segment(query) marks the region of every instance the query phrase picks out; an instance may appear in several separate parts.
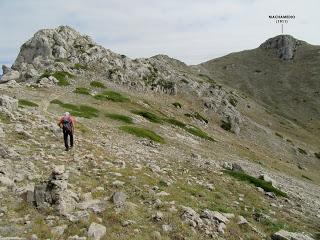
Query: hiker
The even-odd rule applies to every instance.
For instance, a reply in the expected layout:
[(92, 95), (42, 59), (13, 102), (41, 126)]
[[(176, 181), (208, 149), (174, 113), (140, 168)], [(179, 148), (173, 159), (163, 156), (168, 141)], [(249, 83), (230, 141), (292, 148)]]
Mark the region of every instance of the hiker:
[[(62, 116), (58, 124), (61, 129), (62, 127), (63, 132), (65, 148), (66, 151), (73, 147), (73, 141), (74, 125), (75, 121), (73, 117), (71, 116), (69, 112), (65, 112), (63, 118)], [(69, 148), (68, 139), (68, 135), (70, 138), (70, 146)]]

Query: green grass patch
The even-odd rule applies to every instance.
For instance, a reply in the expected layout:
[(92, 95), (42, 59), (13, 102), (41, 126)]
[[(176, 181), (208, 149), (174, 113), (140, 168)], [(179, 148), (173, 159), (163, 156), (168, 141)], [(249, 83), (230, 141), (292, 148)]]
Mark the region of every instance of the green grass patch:
[(81, 70), (87, 70), (88, 69), (87, 66), (77, 63), (76, 63), (73, 68), (74, 69), (79, 70), (83, 69)]
[(24, 99), (19, 99), (18, 103), (20, 107), (38, 107), (38, 104), (35, 103)]
[(46, 71), (38, 78), (40, 79), (45, 77), (47, 78), (51, 76), (55, 77), (58, 81), (58, 85), (61, 86), (66, 86), (70, 85), (69, 81), (67, 80), (70, 78), (74, 78), (75, 76), (67, 72), (63, 71), (58, 71), (53, 73)]
[(6, 114), (2, 112), (0, 112), (0, 122), (7, 124), (9, 124), (11, 122), (10, 117)]
[(90, 90), (86, 88), (82, 87), (79, 87), (75, 89), (74, 92), (74, 93), (86, 95), (90, 95)]
[(211, 141), (215, 141), (212, 137), (208, 136), (208, 134), (200, 129), (200, 128), (197, 127), (192, 125), (188, 125), (190, 126), (186, 126), (184, 129), (193, 135), (197, 136), (204, 139)]
[(180, 121), (173, 118), (167, 118), (163, 120), (172, 125), (173, 125), (177, 126), (181, 128), (185, 128), (186, 126), (186, 124)]
[(64, 103), (61, 101), (56, 99), (51, 101), (52, 104), (56, 104), (65, 109), (69, 110), (71, 115), (80, 117), (89, 118), (98, 117), (99, 111), (99, 110), (93, 107), (85, 105), (79, 105), (79, 106), (72, 104), (68, 103)]
[(171, 104), (177, 108), (182, 108), (182, 104), (178, 102), (175, 102)]
[(129, 99), (126, 97), (117, 92), (111, 91), (105, 91), (95, 96), (96, 99), (100, 100), (109, 101), (109, 100), (115, 102), (127, 102)]
[(150, 130), (138, 127), (128, 126), (121, 126), (120, 129), (130, 134), (134, 135), (138, 137), (147, 138), (152, 140), (156, 142), (162, 143), (166, 143), (165, 142), (164, 138), (154, 132)]
[(207, 119), (197, 112), (192, 112), (194, 113), (187, 113), (184, 115), (190, 118), (194, 118), (198, 120), (203, 122), (208, 123), (208, 119)]
[(119, 114), (111, 113), (107, 113), (105, 116), (111, 119), (123, 122), (128, 124), (132, 124), (133, 123), (133, 119), (131, 117)]
[(133, 111), (131, 112), (137, 115), (139, 115), (145, 118), (151, 122), (158, 123), (162, 123), (163, 121), (163, 119), (155, 114), (147, 111)]
[(91, 83), (90, 81), (90, 86), (97, 88), (103, 88), (103, 89), (107, 87), (101, 82), (97, 81), (92, 81)]
[(272, 186), (272, 184), (261, 179), (256, 178), (247, 174), (243, 172), (238, 171), (224, 170), (223, 172), (241, 181), (245, 181), (250, 183), (256, 186), (256, 187), (260, 187), (266, 191), (267, 192), (272, 192), (276, 194), (278, 196), (287, 197), (287, 194), (276, 188)]

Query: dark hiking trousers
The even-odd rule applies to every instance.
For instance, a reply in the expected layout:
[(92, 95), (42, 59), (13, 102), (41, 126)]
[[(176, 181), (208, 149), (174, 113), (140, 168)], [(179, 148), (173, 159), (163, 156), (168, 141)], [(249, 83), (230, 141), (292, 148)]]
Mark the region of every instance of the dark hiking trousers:
[(73, 132), (69, 130), (65, 129), (63, 129), (64, 141), (65, 147), (68, 151), (69, 147), (68, 138), (69, 135), (70, 141), (70, 147), (73, 147)]

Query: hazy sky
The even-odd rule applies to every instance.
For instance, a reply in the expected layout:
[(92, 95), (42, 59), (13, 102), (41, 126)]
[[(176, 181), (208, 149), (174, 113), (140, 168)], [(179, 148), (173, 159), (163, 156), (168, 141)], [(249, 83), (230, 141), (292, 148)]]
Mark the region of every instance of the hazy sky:
[(267, 39), (281, 33), (281, 26), (268, 19), (269, 14), (294, 14), (297, 18), (284, 27), (285, 32), (310, 43), (320, 45), (319, 17), (320, 1), (315, 0), (164, 0), (13, 0), (0, 0), (0, 20), (1, 24), (0, 45), (0, 64), (12, 64), (18, 53), (20, 46), (38, 30), (44, 28), (54, 28), (60, 25), (69, 25), (82, 33), (89, 35), (98, 43), (116, 52), (127, 55), (132, 58), (147, 57), (160, 53), (165, 54), (183, 61), (189, 64), (195, 64), (236, 51), (254, 48)]

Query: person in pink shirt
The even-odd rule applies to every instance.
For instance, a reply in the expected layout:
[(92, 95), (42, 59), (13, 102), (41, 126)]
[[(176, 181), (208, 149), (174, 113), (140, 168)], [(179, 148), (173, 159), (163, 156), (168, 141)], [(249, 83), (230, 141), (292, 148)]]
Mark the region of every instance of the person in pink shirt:
[[(75, 119), (71, 116), (69, 112), (65, 112), (64, 114), (65, 115), (61, 117), (59, 123), (58, 122), (59, 127), (63, 130), (64, 142), (65, 146), (65, 150), (67, 151), (71, 148), (73, 147), (74, 137), (74, 133)], [(70, 138), (70, 146), (69, 148), (69, 143), (68, 138)]]

